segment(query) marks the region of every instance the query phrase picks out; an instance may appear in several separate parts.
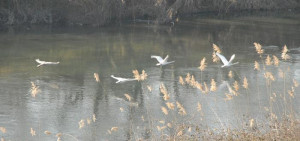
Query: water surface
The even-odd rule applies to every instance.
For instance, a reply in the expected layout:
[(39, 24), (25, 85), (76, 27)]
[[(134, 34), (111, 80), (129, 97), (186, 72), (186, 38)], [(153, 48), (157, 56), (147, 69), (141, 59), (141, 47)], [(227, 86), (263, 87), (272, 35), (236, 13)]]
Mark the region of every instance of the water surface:
[[(161, 133), (156, 130), (156, 126), (164, 126), (159, 121), (183, 123), (190, 124), (193, 128), (197, 125), (213, 129), (232, 128), (242, 128), (243, 123), (252, 118), (263, 123), (268, 112), (264, 109), (270, 107), (269, 98), (270, 93), (278, 95), (272, 107), (274, 112), (280, 117), (284, 113), (289, 114), (292, 105), (293, 114), (298, 118), (300, 97), (296, 94), (300, 88), (295, 88), (295, 97), (290, 99), (287, 90), (291, 90), (292, 80), (300, 81), (300, 27), (300, 21), (296, 18), (281, 18), (248, 16), (243, 18), (234, 18), (220, 19), (202, 18), (186, 19), (182, 20), (174, 26), (160, 26), (137, 23), (99, 28), (72, 27), (68, 28), (32, 27), (25, 29), (11, 28), (0, 32), (0, 126), (7, 128), (7, 133), (1, 135), (4, 139), (17, 140), (56, 140), (55, 133), (62, 133), (69, 134), (80, 140), (111, 140), (148, 139), (152, 136), (158, 137)], [(258, 42), (262, 44), (265, 51), (264, 58), (268, 55), (275, 55), (280, 58), (282, 47), (286, 44), (290, 50), (289, 55), (293, 58), (287, 61), (280, 60), (279, 67), (268, 66), (263, 70), (263, 64), (253, 46), (253, 42)], [(194, 75), (197, 81), (210, 85), (211, 79), (214, 79), (217, 83), (218, 90), (204, 95), (200, 90), (186, 85), (182, 86), (179, 82), (179, 76), (185, 77), (187, 73)], [(165, 85), (170, 95), (170, 102), (180, 102), (186, 110), (187, 116), (179, 116), (176, 111), (170, 111), (168, 115), (164, 115), (161, 110), (161, 106), (166, 106), (159, 89), (160, 84)], [(226, 57), (236, 54), (235, 60), (240, 64), (229, 68), (221, 69), (221, 63), (213, 63), (211, 57), (213, 43), (219, 46)], [(140, 71), (145, 70), (148, 75), (148, 79), (141, 82), (130, 82), (118, 84), (109, 76), (133, 77), (132, 72), (135, 68)], [(225, 101), (225, 93), (229, 93), (225, 82), (231, 85), (236, 81), (240, 84), (238, 96), (229, 101)], [(155, 66), (157, 60), (149, 58), (153, 55), (170, 56), (169, 60), (175, 60), (175, 63), (162, 68)], [(272, 72), (276, 79), (271, 86), (267, 86), (263, 75), (267, 71)], [(36, 58), (48, 61), (59, 61), (60, 65), (53, 65), (37, 67)], [(39, 87), (40, 91), (35, 97), (31, 97), (31, 81)], [(198, 68), (203, 57), (207, 58), (207, 67), (202, 73)], [(248, 78), (249, 90), (242, 89), (243, 77)], [(286, 73), (286, 83), (278, 75), (279, 68)], [(254, 71), (254, 61), (260, 62), (262, 71)], [(284, 82), (286, 86), (286, 96), (289, 104), (285, 108), (283, 99), (284, 95)], [(86, 119), (91, 118), (94, 113), (97, 120), (87, 126)], [(131, 105), (125, 97), (125, 92), (133, 97)], [(85, 126), (80, 130), (78, 123), (81, 119), (85, 120)], [(99, 73), (100, 83), (95, 82), (93, 73)], [(202, 112), (197, 112), (197, 102), (202, 103)], [(119, 127), (118, 132), (107, 133), (113, 127)], [(164, 129), (165, 134), (174, 133), (175, 129)], [(35, 129), (37, 135), (32, 137), (30, 133), (30, 128)], [(62, 140), (74, 140), (68, 136), (63, 136)], [(45, 129), (52, 132), (50, 136), (44, 134)], [(228, 76), (228, 71), (233, 71), (233, 79)], [(148, 90), (147, 86), (152, 87), (152, 92)]]

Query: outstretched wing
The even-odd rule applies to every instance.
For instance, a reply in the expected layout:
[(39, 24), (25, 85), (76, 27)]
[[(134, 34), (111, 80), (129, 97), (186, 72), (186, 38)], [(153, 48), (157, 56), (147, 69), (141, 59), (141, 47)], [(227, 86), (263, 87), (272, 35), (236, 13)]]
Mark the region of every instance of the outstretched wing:
[(233, 54), (230, 59), (229, 62), (230, 64), (232, 62), (235, 57), (235, 54)]
[(152, 55), (151, 58), (153, 58), (157, 59), (158, 62), (161, 63), (164, 61), (160, 56), (158, 56)]
[(35, 61), (40, 64), (43, 64), (45, 62), (38, 59), (35, 60)]
[(167, 62), (167, 61), (169, 57), (168, 54), (163, 61)]
[(115, 77), (114, 75), (111, 75), (111, 77), (117, 80), (119, 80), (119, 77)]
[(226, 58), (222, 55), (218, 53), (215, 54), (220, 58), (224, 65), (230, 64), (229, 63)]

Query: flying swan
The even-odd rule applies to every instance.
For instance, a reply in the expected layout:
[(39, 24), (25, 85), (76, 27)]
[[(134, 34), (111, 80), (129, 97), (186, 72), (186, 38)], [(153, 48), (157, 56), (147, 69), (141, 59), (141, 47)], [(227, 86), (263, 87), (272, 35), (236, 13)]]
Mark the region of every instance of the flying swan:
[(50, 62), (42, 61), (38, 59), (34, 60), (38, 63), (40, 64), (36, 66), (39, 67), (43, 65), (50, 64), (59, 64), (61, 62)]
[(169, 56), (168, 55), (164, 58), (166, 59), (162, 59), (162, 57), (153, 55), (150, 57), (153, 58), (157, 59), (158, 62), (160, 62), (155, 65), (160, 66), (161, 65), (162, 66), (172, 63), (176, 62), (175, 61), (167, 62)]
[(111, 75), (111, 77), (117, 80), (119, 80), (115, 83), (120, 83), (124, 82), (137, 80), (138, 79), (130, 78), (126, 78), (116, 77), (113, 75)]
[(220, 58), (224, 65), (220, 67), (224, 68), (222, 67), (228, 67), (239, 63), (240, 62), (232, 63), (233, 59), (234, 61), (235, 55), (235, 54), (232, 55), (229, 61), (222, 55), (218, 53), (215, 54)]

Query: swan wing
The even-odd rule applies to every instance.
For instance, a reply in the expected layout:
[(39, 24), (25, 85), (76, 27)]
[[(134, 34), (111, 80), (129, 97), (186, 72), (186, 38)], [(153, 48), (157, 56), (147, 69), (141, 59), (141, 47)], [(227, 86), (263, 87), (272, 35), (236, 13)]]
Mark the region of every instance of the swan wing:
[(111, 75), (111, 77), (119, 81), (121, 79), (119, 77), (115, 77), (114, 75)]
[(220, 58), (224, 65), (230, 64), (229, 63), (226, 58), (222, 55), (218, 53), (215, 54)]
[(35, 61), (40, 64), (46, 63), (44, 62), (46, 61), (42, 61), (38, 59), (35, 60)]
[(163, 61), (166, 62), (167, 62), (167, 61), (169, 57), (168, 54)]
[(59, 64), (59, 62), (45, 62), (48, 64)]
[(230, 59), (229, 62), (230, 63), (234, 60), (235, 56), (235, 54), (233, 54)]
[(160, 56), (158, 56), (152, 55), (151, 58), (153, 58), (157, 59), (158, 62), (161, 63), (164, 61)]

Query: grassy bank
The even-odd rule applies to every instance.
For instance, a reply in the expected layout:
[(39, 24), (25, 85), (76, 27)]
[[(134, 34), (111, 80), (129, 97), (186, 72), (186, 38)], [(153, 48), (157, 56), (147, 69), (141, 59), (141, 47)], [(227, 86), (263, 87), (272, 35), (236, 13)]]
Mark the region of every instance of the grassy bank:
[(25, 24), (66, 24), (70, 25), (74, 24), (81, 25), (92, 25), (96, 26), (103, 25), (110, 23), (117, 23), (126, 20), (134, 20), (139, 19), (146, 20), (150, 20), (156, 23), (168, 23), (176, 20), (177, 17), (181, 15), (209, 11), (217, 11), (220, 13), (226, 13), (233, 10), (269, 10), (280, 9), (295, 8), (299, 7), (300, 2), (296, 0), (288, 0), (284, 1), (280, 0), (2, 0), (0, 3), (0, 25)]

